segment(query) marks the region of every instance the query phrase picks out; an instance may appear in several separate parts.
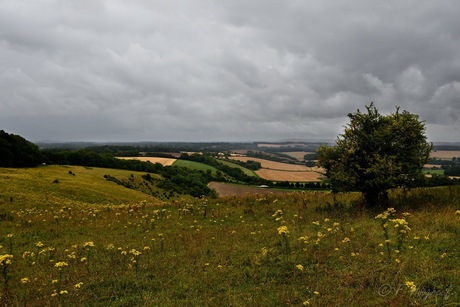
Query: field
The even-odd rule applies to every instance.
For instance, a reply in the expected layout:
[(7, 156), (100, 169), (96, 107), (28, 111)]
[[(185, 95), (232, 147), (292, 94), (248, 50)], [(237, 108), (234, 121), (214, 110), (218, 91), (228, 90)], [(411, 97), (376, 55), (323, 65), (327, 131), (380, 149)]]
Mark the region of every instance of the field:
[(391, 192), (390, 197), (396, 210), (377, 209), (368, 210), (352, 205), (360, 201), (358, 193), (336, 195), (314, 192), (235, 196), (213, 199), (177, 200), (169, 204), (105, 180), (102, 174), (136, 179), (141, 173), (81, 167), (49, 166), (32, 169), (0, 169), (0, 246), (0, 304), (14, 306), (283, 306), (454, 306), (460, 299), (460, 186)]
[(209, 170), (213, 173), (217, 173), (217, 169), (211, 166), (201, 163), (193, 161), (183, 160), (178, 159), (178, 160), (175, 161), (173, 165), (175, 166), (184, 167), (191, 169), (200, 170), (205, 172)]
[(313, 154), (313, 152), (310, 152), (301, 151), (297, 152), (281, 152), (284, 154), (295, 158), (300, 161), (303, 161), (306, 154)]
[(460, 158), (460, 151), (445, 151), (440, 150), (436, 151), (432, 151), (429, 157), (441, 159), (445, 160), (446, 159), (451, 160), (453, 157)]
[(307, 182), (320, 181), (322, 176), (318, 173), (323, 170), (316, 167), (311, 168), (304, 165), (300, 165), (283, 163), (271, 161), (263, 159), (247, 157), (243, 156), (234, 156), (229, 159), (237, 160), (245, 162), (249, 160), (255, 161), (261, 163), (262, 169), (257, 170), (255, 173), (260, 177), (268, 180), (281, 181)]
[(256, 145), (259, 147), (277, 148), (289, 147), (302, 146), (306, 145), (302, 143), (295, 144), (293, 143), (287, 144), (278, 144), (266, 143), (262, 144), (263, 143)]
[(252, 187), (241, 185), (230, 184), (226, 183), (213, 182), (209, 184), (210, 188), (214, 189), (218, 192), (219, 196), (228, 196), (235, 195), (242, 196), (247, 194), (251, 194), (266, 195), (272, 193), (288, 193), (290, 192), (285, 190), (283, 191), (277, 190), (273, 190), (265, 188)]
[(124, 159), (133, 159), (143, 161), (145, 162), (146, 161), (153, 163), (159, 163), (163, 165), (164, 166), (168, 166), (174, 164), (174, 161), (175, 163), (176, 159), (169, 158), (155, 157), (119, 157), (117, 158)]
[(321, 181), (322, 175), (316, 172), (292, 171), (284, 171), (269, 169), (261, 169), (256, 171), (257, 175), (264, 179), (276, 181), (283, 181), (304, 182), (316, 182)]
[(262, 168), (275, 169), (275, 170), (296, 171), (308, 171), (312, 170), (304, 165), (291, 164), (276, 162), (268, 160), (262, 159), (243, 156), (231, 156), (233, 157), (229, 157), (229, 159), (237, 160), (245, 162), (250, 161), (248, 160), (259, 162), (261, 163)]

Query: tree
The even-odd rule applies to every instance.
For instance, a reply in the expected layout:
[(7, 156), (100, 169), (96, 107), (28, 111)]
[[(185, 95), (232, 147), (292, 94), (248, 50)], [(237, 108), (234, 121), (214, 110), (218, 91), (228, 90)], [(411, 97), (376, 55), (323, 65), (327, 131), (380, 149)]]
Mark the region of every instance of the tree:
[(412, 186), (422, 175), (421, 170), (428, 160), (433, 146), (426, 139), (424, 122), (419, 120), (418, 116), (405, 111), (400, 112), (400, 108), (396, 107), (396, 112), (385, 116), (380, 114), (372, 102), (371, 106), (366, 106), (367, 113), (358, 112), (347, 114), (351, 122), (344, 127), (344, 133), (338, 136), (335, 147), (322, 146), (318, 151), (317, 164), (325, 169), (325, 174), (334, 191), (361, 191), (368, 206), (378, 206), (388, 204), (388, 189), (399, 186)]
[(22, 137), (18, 135), (6, 133), (6, 132), (0, 129), (0, 167), (30, 167), (35, 166), (43, 162), (43, 157), (39, 150), (38, 146), (28, 141)]

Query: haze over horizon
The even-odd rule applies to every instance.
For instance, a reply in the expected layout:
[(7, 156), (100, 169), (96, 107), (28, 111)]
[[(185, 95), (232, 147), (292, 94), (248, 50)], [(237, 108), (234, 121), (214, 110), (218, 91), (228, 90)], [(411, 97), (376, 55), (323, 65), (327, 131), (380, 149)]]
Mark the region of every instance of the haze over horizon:
[(0, 130), (21, 135), (32, 141), (81, 142), (194, 141), (280, 141), (293, 139), (306, 140), (334, 140), (348, 121), (347, 114), (374, 102), (383, 115), (395, 111), (395, 105), (420, 116), (426, 123), (428, 139), (434, 142), (460, 142), (460, 2), (451, 0), (441, 2), (408, 0), (377, 2), (361, 0), (353, 1), (274, 1), (270, 0), (194, 1), (50, 0), (23, 1), (3, 0), (0, 9)]

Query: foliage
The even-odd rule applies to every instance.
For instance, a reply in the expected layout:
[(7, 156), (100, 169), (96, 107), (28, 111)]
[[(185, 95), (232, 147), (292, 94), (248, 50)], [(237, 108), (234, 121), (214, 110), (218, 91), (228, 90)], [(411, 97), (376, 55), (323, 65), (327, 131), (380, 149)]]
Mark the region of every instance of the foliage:
[(43, 158), (37, 146), (18, 135), (13, 134), (9, 134), (2, 130), (0, 130), (0, 167), (26, 167), (35, 166), (43, 162)]
[(348, 191), (354, 190), (362, 192), (367, 204), (373, 206), (385, 204), (388, 198), (387, 191), (390, 188), (403, 185), (410, 186), (422, 177), (421, 170), (428, 160), (432, 145), (428, 144), (426, 140), (424, 123), (419, 120), (417, 116), (406, 111), (400, 112), (398, 107), (395, 113), (385, 116), (381, 115), (373, 104), (367, 107), (367, 113), (356, 112), (348, 115), (350, 122), (345, 128), (344, 133), (337, 138), (336, 146), (330, 147), (323, 146), (318, 151), (318, 165), (325, 169), (325, 173), (334, 189)]
[(444, 166), (444, 174), (448, 176), (460, 176), (460, 165), (457, 165), (453, 166)]

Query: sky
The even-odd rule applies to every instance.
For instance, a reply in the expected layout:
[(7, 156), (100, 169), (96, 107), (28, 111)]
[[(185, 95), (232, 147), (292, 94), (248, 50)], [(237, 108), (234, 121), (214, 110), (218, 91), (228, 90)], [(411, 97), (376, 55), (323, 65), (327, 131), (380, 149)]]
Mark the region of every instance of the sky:
[(334, 140), (349, 120), (347, 115), (373, 102), (382, 114), (394, 112), (396, 106), (418, 115), (425, 123), (429, 140), (437, 142), (460, 142), (460, 1), (404, 0), (371, 1), (367, 0), (230, 0), (23, 0), (0, 0), (0, 130), (20, 135), (31, 141), (92, 141), (96, 142), (137, 141), (245, 141)]

